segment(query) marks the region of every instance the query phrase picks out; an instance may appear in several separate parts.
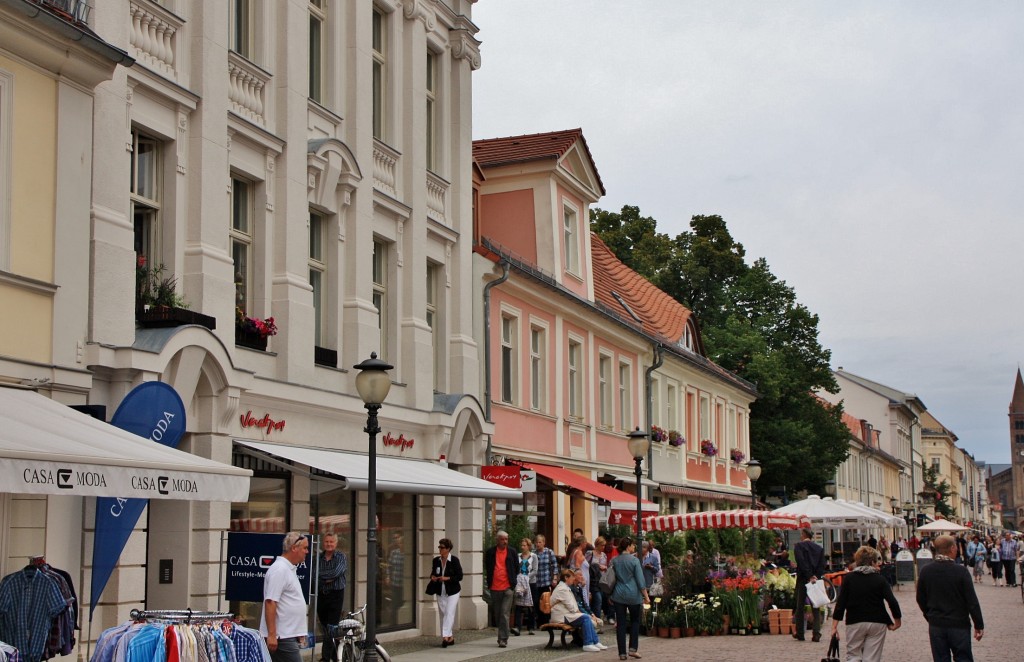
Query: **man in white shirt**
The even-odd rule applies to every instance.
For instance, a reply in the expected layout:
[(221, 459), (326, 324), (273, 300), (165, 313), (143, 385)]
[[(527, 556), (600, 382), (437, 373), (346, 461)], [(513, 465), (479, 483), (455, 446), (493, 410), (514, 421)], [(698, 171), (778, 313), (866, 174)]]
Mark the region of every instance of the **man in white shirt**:
[(276, 558), (264, 577), (264, 605), (260, 626), (260, 634), (265, 637), (273, 662), (301, 662), (300, 648), (307, 631), (307, 605), (297, 575), (297, 565), (305, 559), (309, 550), (309, 540), (301, 534), (292, 531), (284, 537), (282, 554)]

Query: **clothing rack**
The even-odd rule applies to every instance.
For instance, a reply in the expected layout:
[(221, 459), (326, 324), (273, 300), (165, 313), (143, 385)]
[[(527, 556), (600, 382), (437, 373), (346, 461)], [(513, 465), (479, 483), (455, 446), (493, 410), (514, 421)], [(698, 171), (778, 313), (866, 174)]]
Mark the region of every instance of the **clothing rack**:
[(165, 621), (170, 620), (183, 622), (188, 624), (195, 620), (216, 620), (233, 619), (234, 615), (229, 612), (195, 611), (191, 609), (181, 610), (144, 610), (132, 609), (129, 615), (131, 619), (135, 621), (154, 619)]

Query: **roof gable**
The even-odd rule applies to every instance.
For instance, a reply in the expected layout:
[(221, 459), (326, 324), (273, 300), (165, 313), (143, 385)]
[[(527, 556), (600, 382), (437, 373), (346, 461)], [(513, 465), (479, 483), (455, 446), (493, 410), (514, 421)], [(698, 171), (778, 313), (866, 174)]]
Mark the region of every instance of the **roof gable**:
[(606, 193), (581, 128), (567, 130), (479, 140), (473, 141), (473, 157), (483, 169), (545, 160), (554, 161), (553, 166), (562, 166), (565, 172), (600, 197)]

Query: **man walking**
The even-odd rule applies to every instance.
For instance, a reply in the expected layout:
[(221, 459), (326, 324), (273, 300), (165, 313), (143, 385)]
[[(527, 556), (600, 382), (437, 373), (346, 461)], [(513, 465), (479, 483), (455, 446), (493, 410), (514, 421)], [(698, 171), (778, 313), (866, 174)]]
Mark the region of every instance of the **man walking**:
[(329, 627), (340, 622), (344, 603), (344, 596), (347, 583), (347, 556), (339, 550), (337, 536), (333, 533), (327, 533), (322, 536), (322, 548), (318, 563), (317, 606), (317, 616), (324, 634), (320, 662), (332, 662), (338, 658), (333, 638), (329, 635)]
[(259, 633), (265, 638), (273, 662), (301, 662), (300, 648), (307, 631), (307, 607), (297, 575), (297, 565), (307, 556), (309, 549), (309, 540), (300, 533), (292, 532), (284, 536), (281, 555), (276, 558), (264, 577), (264, 600)]
[(508, 549), (508, 532), (498, 531), (496, 537), (496, 545), (485, 551), (484, 560), (485, 579), (490, 590), (490, 607), (492, 620), (497, 623), (498, 647), (506, 648), (510, 630), (509, 621), (514, 595), (514, 585), (518, 567), (517, 556)]
[[(804, 610), (807, 594), (807, 584), (816, 582), (825, 572), (824, 552), (821, 546), (814, 542), (811, 528), (801, 529), (801, 541), (794, 546), (794, 555), (797, 565), (796, 600), (796, 608), (794, 612), (796, 631), (793, 637), (800, 641), (805, 641), (805, 634), (806, 620)], [(813, 630), (812, 641), (816, 642), (820, 641), (822, 620), (821, 609), (812, 607), (812, 626)]]
[(537, 557), (536, 583), (531, 583), (531, 589), (534, 607), (534, 621), (538, 626), (549, 622), (550, 616), (540, 611), (540, 597), (543, 592), (551, 591), (558, 584), (558, 559), (552, 550), (546, 546), (546, 539), (544, 535), (538, 534), (535, 539), (534, 552)]
[(921, 569), (917, 586), (916, 600), (928, 623), (933, 662), (949, 662), (951, 651), (955, 662), (973, 662), (971, 638), (971, 620), (974, 624), (974, 637), (978, 642), (982, 639), (984, 628), (982, 613), (969, 571), (965, 567), (954, 562), (956, 551), (956, 541), (952, 536), (942, 535), (933, 540), (934, 561)]
[(1005, 531), (1003, 539), (1000, 542), (1000, 557), (1003, 567), (1006, 586), (1017, 587), (1016, 569), (1017, 557), (1020, 545), (1018, 541), (1014, 539), (1009, 531)]

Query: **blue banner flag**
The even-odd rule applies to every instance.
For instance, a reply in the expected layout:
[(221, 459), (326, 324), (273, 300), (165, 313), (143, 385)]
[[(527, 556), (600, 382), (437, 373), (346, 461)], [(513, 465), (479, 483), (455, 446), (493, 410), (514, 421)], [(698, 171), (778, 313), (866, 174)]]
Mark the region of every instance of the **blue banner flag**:
[[(186, 424), (185, 410), (181, 398), (171, 386), (162, 382), (154, 381), (139, 385), (124, 398), (110, 422), (114, 426), (172, 448), (176, 448), (184, 435)], [(97, 497), (90, 600), (90, 622), (99, 599), (142, 512), (149, 499)], [(149, 489), (156, 491), (166, 490), (168, 485), (161, 485), (159, 477)]]

